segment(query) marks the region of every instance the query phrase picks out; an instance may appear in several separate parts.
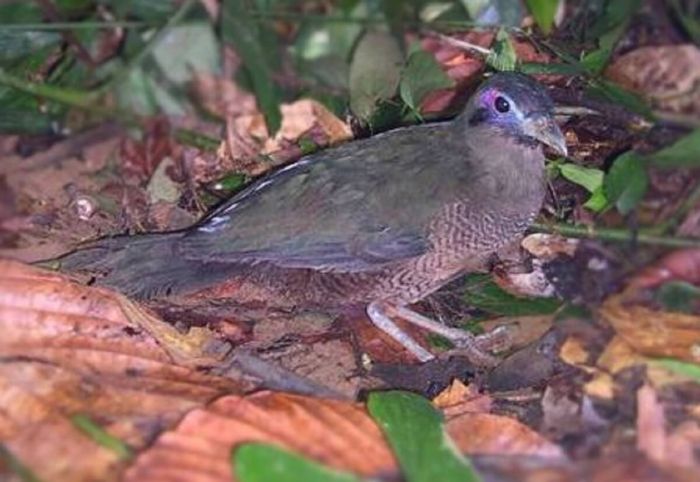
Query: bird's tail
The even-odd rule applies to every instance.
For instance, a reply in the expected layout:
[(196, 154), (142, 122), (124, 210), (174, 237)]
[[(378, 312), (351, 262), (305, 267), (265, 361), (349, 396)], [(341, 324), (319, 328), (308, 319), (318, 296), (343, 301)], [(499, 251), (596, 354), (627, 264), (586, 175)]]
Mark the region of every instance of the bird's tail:
[(62, 271), (85, 271), (95, 274), (97, 284), (109, 286), (129, 296), (136, 298), (151, 298), (173, 294), (190, 286), (197, 276), (197, 271), (201, 269), (199, 264), (182, 258), (176, 251), (177, 240), (183, 235), (176, 232), (114, 237), (102, 239), (57, 259)]

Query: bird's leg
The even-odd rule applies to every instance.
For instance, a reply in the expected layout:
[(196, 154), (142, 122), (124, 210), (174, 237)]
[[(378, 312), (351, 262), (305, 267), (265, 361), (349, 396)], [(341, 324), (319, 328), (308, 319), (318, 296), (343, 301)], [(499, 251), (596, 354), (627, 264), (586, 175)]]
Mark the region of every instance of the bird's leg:
[(375, 301), (369, 304), (367, 308), (367, 314), (375, 326), (390, 336), (409, 351), (422, 362), (428, 362), (436, 357), (424, 348), (398, 326), (392, 320), (387, 314), (387, 310), (390, 306), (385, 303)]
[(508, 336), (507, 329), (502, 327), (483, 335), (476, 336), (464, 330), (446, 326), (416, 312), (404, 306), (390, 306), (387, 314), (398, 316), (415, 325), (442, 336), (448, 339), (456, 345), (457, 351), (464, 354), (471, 362), (483, 366), (494, 366), (498, 359), (490, 355), (486, 351), (505, 346)]
[(446, 326), (403, 306), (376, 301), (369, 304), (367, 312), (375, 326), (390, 336), (408, 350), (422, 362), (428, 362), (436, 357), (424, 348), (392, 321), (391, 316), (399, 317), (415, 325), (442, 336), (448, 339), (456, 345), (456, 351), (464, 355), (472, 362), (480, 366), (493, 366), (497, 363), (497, 359), (487, 353), (488, 350), (504, 346), (508, 340), (507, 328), (501, 327), (487, 334), (476, 336), (464, 330)]

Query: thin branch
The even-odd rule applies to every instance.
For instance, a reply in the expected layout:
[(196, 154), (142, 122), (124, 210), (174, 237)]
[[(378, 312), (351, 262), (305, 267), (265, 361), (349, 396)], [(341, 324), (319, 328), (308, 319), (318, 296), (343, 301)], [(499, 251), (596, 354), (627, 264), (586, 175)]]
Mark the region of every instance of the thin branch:
[(597, 228), (585, 226), (579, 226), (563, 223), (546, 224), (542, 223), (536, 223), (531, 226), (533, 231), (554, 234), (559, 234), (566, 237), (590, 239), (623, 243), (636, 243), (659, 246), (678, 248), (700, 248), (700, 238), (674, 237), (651, 234), (646, 232), (634, 233), (628, 230), (611, 228)]
[(478, 53), (478, 54), (483, 56), (487, 56), (493, 53), (491, 49), (485, 48), (475, 44), (462, 40), (453, 38), (438, 32), (430, 32), (430, 34), (438, 38), (442, 41), (449, 45), (460, 49)]
[(40, 23), (26, 23), (0, 24), (0, 31), (50, 31), (73, 30), (100, 29), (125, 28), (129, 29), (152, 26), (158, 25), (141, 21), (86, 21), (84, 22), (62, 22)]

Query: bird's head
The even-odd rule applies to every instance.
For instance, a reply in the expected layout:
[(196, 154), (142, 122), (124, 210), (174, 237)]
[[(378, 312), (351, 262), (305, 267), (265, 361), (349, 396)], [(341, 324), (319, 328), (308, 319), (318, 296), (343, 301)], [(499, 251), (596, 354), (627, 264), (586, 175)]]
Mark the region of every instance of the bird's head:
[(554, 120), (553, 113), (553, 103), (545, 88), (529, 76), (513, 72), (502, 72), (492, 76), (481, 85), (470, 100), (462, 116), (470, 126), (485, 125), (527, 144), (542, 143), (550, 147), (559, 154), (566, 156), (567, 150), (564, 136)]

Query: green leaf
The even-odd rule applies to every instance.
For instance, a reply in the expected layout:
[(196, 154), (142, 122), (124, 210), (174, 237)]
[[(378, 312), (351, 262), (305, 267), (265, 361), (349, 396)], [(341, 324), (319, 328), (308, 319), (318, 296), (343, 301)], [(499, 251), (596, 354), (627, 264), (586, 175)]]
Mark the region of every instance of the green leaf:
[(71, 417), (71, 421), (75, 427), (83, 432), (95, 442), (118, 455), (120, 459), (127, 460), (131, 458), (133, 454), (128, 445), (120, 439), (111, 435), (85, 415), (78, 414)]
[(584, 207), (589, 209), (595, 212), (601, 212), (610, 204), (605, 196), (604, 187), (601, 185), (600, 187), (591, 193), (591, 197), (583, 204)]
[(589, 168), (570, 163), (558, 164), (559, 170), (563, 177), (574, 183), (583, 187), (592, 193), (598, 189), (603, 185), (604, 172), (596, 168)]
[(454, 83), (441, 68), (439, 64), (431, 53), (421, 50), (415, 50), (410, 54), (405, 67), (401, 75), (400, 88), (400, 94), (402, 99), (407, 106), (413, 110), (416, 111), (427, 94), (435, 90), (452, 87)]
[(661, 285), (655, 293), (655, 299), (668, 311), (683, 313), (693, 313), (700, 304), (700, 289), (692, 284), (681, 281), (670, 281)]
[(197, 72), (217, 73), (220, 69), (221, 62), (219, 48), (216, 37), (210, 22), (206, 21), (179, 24), (172, 28), (153, 50), (152, 54), (158, 66), (168, 80), (177, 85), (184, 85), (192, 80), (193, 74)]
[(696, 129), (689, 134), (683, 137), (670, 146), (654, 153), (648, 156), (649, 161), (656, 167), (671, 168), (683, 168), (696, 167), (700, 166), (700, 129)]
[(520, 25), (523, 19), (525, 12), (521, 2), (510, 0), (461, 0), (461, 3), (467, 11), (471, 20), (478, 26), (497, 26), (516, 27)]
[(554, 22), (554, 18), (559, 4), (559, 0), (526, 0), (526, 3), (530, 12), (540, 28), (545, 35), (549, 34), (552, 28)]
[(231, 461), (233, 471), (237, 480), (241, 482), (362, 482), (359, 478), (351, 474), (334, 470), (280, 448), (270, 445), (255, 443), (249, 443), (241, 446), (233, 451)]
[(669, 3), (672, 8), (675, 17), (683, 27), (688, 34), (693, 40), (695, 44), (700, 45), (700, 20), (698, 13), (700, 10), (700, 3), (696, 1), (685, 2), (681, 2), (681, 0), (669, 0)]
[(674, 373), (691, 378), (696, 382), (700, 382), (700, 365), (694, 363), (686, 362), (680, 360), (667, 358), (658, 360), (654, 363)]
[(362, 121), (367, 123), (377, 109), (379, 104), (392, 98), (395, 94), (400, 81), (403, 58), (400, 48), (394, 37), (385, 32), (373, 31), (365, 34), (356, 47), (350, 67), (349, 79), (350, 99), (350, 107), (354, 114)]
[(601, 72), (607, 63), (613, 51), (615, 46), (625, 32), (634, 13), (640, 6), (642, 0), (611, 0), (606, 3), (606, 8), (603, 14), (592, 28), (590, 33), (593, 38), (598, 38), (598, 49), (587, 54), (582, 60), (582, 64), (588, 68), (591, 72), (597, 74)]
[(242, 0), (224, 0), (222, 6), (221, 28), (224, 41), (233, 46), (243, 62), (243, 66), (248, 76), (259, 106), (264, 115), (266, 124), (270, 135), (276, 134), (281, 125), (281, 116), (280, 105), (282, 98), (281, 93), (272, 78), (272, 68), (268, 61), (268, 53), (264, 49), (253, 20), (249, 15), (246, 2)]
[(488, 55), (486, 60), (488, 64), (496, 70), (501, 71), (512, 71), (516, 69), (517, 61), (517, 55), (510, 39), (509, 35), (505, 29), (501, 28), (496, 35), (496, 40), (491, 53)]
[(460, 454), (445, 431), (441, 414), (426, 399), (411, 393), (395, 391), (371, 393), (368, 402), (369, 412), (382, 429), (397, 457), (408, 482), (475, 482), (481, 480), (468, 459)]
[(466, 280), (464, 296), (467, 303), (477, 308), (492, 314), (507, 316), (522, 316), (550, 314), (556, 311), (562, 303), (557, 300), (545, 298), (528, 298), (515, 296), (502, 290), (487, 274), (470, 274)]
[(563, 177), (570, 181), (583, 187), (591, 193), (591, 197), (586, 202), (583, 206), (596, 212), (603, 210), (608, 204), (603, 190), (604, 174), (600, 169), (592, 168), (588, 168), (571, 163), (558, 164), (559, 171)]
[(646, 192), (648, 184), (648, 179), (642, 158), (637, 154), (629, 150), (615, 159), (604, 181), (604, 190), (606, 198), (612, 203), (614, 203), (621, 214), (626, 215), (634, 209), (644, 196)]

